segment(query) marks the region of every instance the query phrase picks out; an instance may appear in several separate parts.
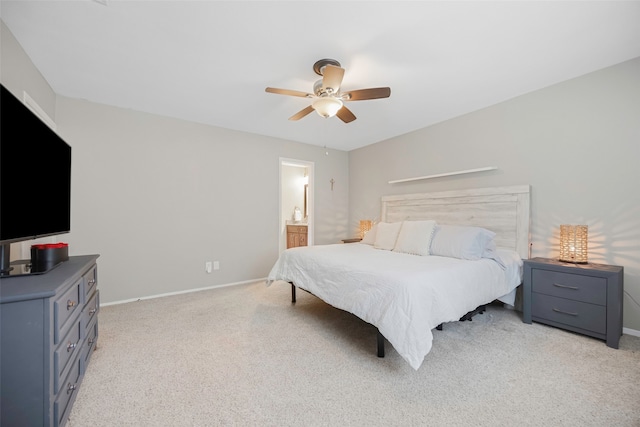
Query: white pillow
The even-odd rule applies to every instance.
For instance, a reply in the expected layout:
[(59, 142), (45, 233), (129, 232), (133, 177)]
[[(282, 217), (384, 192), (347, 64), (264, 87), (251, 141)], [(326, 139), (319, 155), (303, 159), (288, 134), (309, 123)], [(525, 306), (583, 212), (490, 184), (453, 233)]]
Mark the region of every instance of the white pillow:
[(429, 254), (431, 242), (436, 225), (436, 222), (432, 220), (425, 220), (421, 221), (405, 221), (403, 222), (393, 251), (424, 256)]
[(374, 247), (378, 249), (388, 250), (392, 250), (395, 246), (396, 241), (401, 227), (403, 222), (397, 222), (391, 223), (379, 222), (378, 225), (375, 238)]
[(506, 266), (499, 254), (494, 240), (491, 240), (487, 245), (483, 251), (482, 258), (486, 258), (495, 260), (504, 270)]
[(477, 260), (482, 258), (485, 250), (495, 236), (495, 232), (479, 227), (443, 225), (437, 225), (431, 244), (430, 254), (471, 260)]
[(361, 243), (372, 245), (374, 245), (376, 237), (377, 223), (373, 225), (371, 229), (366, 232), (365, 233), (361, 241)]

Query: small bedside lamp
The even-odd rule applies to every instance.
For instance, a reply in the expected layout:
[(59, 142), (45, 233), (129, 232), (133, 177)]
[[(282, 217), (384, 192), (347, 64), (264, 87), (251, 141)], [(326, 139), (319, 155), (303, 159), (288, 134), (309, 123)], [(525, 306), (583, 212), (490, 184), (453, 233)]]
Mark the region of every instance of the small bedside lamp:
[(359, 231), (360, 235), (359, 236), (361, 239), (364, 238), (365, 233), (371, 229), (372, 227), (372, 220), (360, 220), (359, 223)]
[(582, 264), (587, 263), (587, 244), (588, 226), (584, 225), (560, 225), (560, 254), (559, 261)]

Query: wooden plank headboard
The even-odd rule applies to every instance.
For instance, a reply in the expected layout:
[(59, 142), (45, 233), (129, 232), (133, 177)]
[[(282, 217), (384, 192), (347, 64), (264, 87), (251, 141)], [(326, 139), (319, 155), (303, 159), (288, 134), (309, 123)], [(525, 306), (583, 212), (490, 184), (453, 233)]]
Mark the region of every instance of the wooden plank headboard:
[(438, 224), (476, 226), (488, 229), (496, 233), (495, 241), (498, 247), (514, 250), (524, 259), (529, 258), (530, 227), (530, 185), (520, 185), (519, 186), (497, 187), (449, 191), (385, 196), (381, 197), (381, 220), (385, 222), (394, 222), (406, 220), (435, 220)]

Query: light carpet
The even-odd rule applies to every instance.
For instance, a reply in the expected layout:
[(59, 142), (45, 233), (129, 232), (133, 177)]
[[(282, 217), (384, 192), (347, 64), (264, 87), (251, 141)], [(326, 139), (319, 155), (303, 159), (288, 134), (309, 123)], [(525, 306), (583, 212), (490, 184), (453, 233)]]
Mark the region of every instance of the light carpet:
[(640, 338), (624, 335), (617, 350), (607, 347), (602, 341), (539, 324), (523, 324), (520, 313), (493, 304), (470, 322), (445, 323), (443, 331), (434, 331), (433, 348), (418, 371), (413, 370), (387, 342), (385, 359), (376, 357), (376, 328), (350, 314), (331, 307), (310, 294), (298, 290), (298, 303), (290, 304), (290, 285), (280, 281), (268, 287), (262, 282), (103, 307), (99, 314), (99, 338), (67, 425), (71, 427), (128, 426), (398, 426), (640, 426)]

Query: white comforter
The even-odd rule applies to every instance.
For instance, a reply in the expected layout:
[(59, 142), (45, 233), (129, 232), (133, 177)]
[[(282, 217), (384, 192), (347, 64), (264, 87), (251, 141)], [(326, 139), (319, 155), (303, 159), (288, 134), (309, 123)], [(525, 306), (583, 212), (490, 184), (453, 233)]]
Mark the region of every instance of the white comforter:
[(499, 250), (499, 254), (508, 268), (504, 268), (491, 258), (472, 261), (436, 256), (419, 256), (376, 249), (369, 245), (356, 243), (292, 248), (283, 252), (273, 267), (267, 279), (267, 286), (278, 280), (294, 283), (297, 287), (307, 290), (334, 307), (347, 311), (374, 325), (412, 367), (417, 370), (432, 347), (432, 329), (441, 323), (458, 320), (465, 314), (480, 305), (485, 304), (511, 293), (521, 282), (521, 260), (515, 252)]

